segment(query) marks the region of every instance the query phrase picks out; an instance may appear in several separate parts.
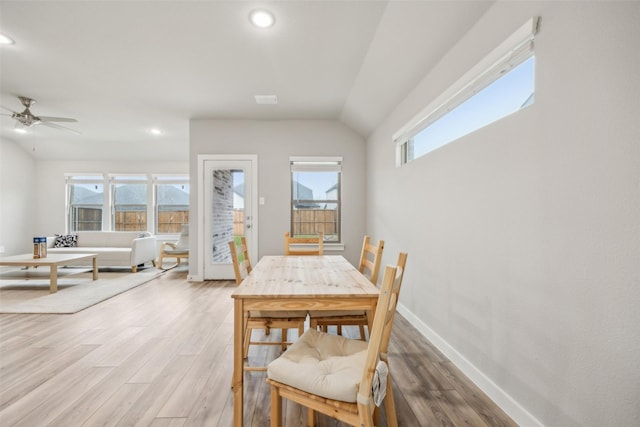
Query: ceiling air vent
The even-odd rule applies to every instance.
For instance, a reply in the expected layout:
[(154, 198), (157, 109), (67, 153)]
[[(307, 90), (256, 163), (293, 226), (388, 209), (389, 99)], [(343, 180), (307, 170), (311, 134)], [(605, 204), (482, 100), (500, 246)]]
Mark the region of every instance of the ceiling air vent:
[(278, 99), (276, 95), (255, 95), (255, 100), (257, 104), (271, 104), (273, 105), (278, 104)]

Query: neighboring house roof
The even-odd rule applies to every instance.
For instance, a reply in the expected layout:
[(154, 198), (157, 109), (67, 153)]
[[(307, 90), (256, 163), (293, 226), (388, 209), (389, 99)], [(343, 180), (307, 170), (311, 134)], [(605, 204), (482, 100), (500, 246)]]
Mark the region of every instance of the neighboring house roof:
[(313, 193), (312, 189), (294, 180), (293, 183), (293, 200), (313, 200)]
[(189, 192), (181, 189), (172, 185), (163, 185), (157, 187), (157, 196), (158, 204), (167, 205), (189, 205)]
[[(313, 200), (313, 190), (310, 188), (294, 180), (293, 183), (293, 200)], [(303, 208), (316, 208), (319, 206), (314, 203), (295, 203), (294, 207), (299, 209)]]
[(142, 203), (146, 205), (147, 195), (147, 189), (146, 185), (131, 184), (129, 185), (116, 185), (115, 192), (115, 198), (116, 210), (119, 210), (117, 206), (120, 205), (138, 205)]
[(520, 107), (521, 108), (523, 108), (533, 104), (534, 100), (534, 93), (531, 93), (528, 98), (524, 101)]
[(93, 191), (87, 188), (75, 185), (73, 188), (72, 200), (70, 201), (74, 204), (79, 205), (103, 205), (103, 192), (101, 191), (99, 192)]
[(233, 189), (234, 193), (235, 193), (242, 198), (244, 198), (244, 183), (236, 185)]
[[(163, 185), (158, 187), (157, 198), (159, 205), (175, 205), (179, 207), (179, 210), (184, 210), (183, 206), (189, 206), (189, 193), (174, 186)], [(116, 205), (134, 205), (139, 204), (142, 199), (146, 202), (146, 190), (145, 186), (133, 185), (125, 185), (118, 188), (115, 194)], [(85, 187), (75, 186), (73, 191), (72, 202), (75, 205), (103, 205), (103, 192), (94, 191)]]

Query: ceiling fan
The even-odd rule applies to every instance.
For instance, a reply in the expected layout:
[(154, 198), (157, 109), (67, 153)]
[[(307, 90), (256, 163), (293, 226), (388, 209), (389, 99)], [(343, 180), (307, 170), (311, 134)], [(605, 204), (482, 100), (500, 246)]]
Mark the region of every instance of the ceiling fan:
[(11, 112), (13, 114), (0, 114), (2, 115), (11, 117), (17, 121), (16, 126), (30, 127), (38, 124), (58, 129), (71, 131), (79, 134), (80, 132), (53, 122), (59, 122), (76, 123), (78, 120), (71, 118), (54, 117), (44, 116), (35, 116), (30, 110), (31, 105), (36, 102), (33, 99), (22, 96), (18, 96), (22, 104), (26, 109), (22, 112), (17, 112), (3, 106), (4, 109)]

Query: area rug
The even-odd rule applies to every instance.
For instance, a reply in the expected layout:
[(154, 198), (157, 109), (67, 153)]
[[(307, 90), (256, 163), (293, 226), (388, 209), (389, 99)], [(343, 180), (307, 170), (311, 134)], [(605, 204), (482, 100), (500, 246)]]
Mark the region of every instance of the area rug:
[(113, 272), (104, 272), (100, 271), (98, 280), (93, 281), (90, 273), (58, 278), (58, 293), (49, 294), (49, 286), (48, 273), (44, 274), (46, 278), (40, 278), (36, 277), (27, 279), (11, 277), (0, 280), (0, 313), (51, 314), (70, 314), (75, 313), (143, 284), (164, 273), (161, 269), (150, 268), (133, 273)]

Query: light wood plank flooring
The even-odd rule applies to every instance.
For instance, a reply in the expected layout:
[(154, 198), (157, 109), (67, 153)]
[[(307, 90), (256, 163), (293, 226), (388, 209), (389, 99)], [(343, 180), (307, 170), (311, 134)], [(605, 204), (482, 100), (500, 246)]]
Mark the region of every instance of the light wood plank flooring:
[[(0, 426), (19, 426), (230, 426), (232, 422), (232, 393), (230, 389), (232, 365), (233, 304), (230, 295), (235, 286), (232, 282), (186, 282), (186, 272), (170, 271), (157, 279), (81, 312), (71, 315), (0, 315)], [(400, 426), (515, 426), (514, 422), (398, 314), (394, 328), (390, 358)], [(245, 426), (269, 426), (269, 394), (264, 372), (247, 372), (245, 376)], [(264, 365), (279, 353), (278, 346), (262, 346), (250, 349), (249, 364)], [(305, 425), (306, 411), (297, 405), (284, 403), (285, 426), (296, 427)], [(319, 427), (344, 426), (328, 418), (321, 418)], [(277, 340), (279, 331), (272, 331), (271, 339)]]

